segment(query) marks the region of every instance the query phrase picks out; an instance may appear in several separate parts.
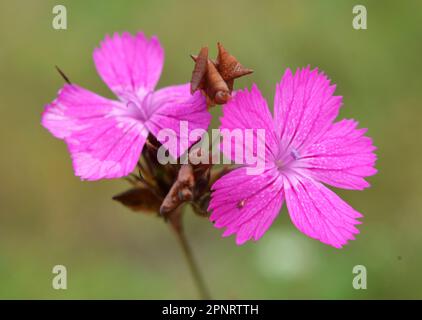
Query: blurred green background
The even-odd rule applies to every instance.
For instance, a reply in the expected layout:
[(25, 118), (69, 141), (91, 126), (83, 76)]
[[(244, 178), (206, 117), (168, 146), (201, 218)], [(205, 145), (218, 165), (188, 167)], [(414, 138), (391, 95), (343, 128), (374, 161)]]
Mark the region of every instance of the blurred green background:
[[(52, 137), (40, 124), (40, 115), (44, 105), (53, 99), (63, 82), (54, 69), (56, 64), (65, 70), (72, 81), (108, 97), (112, 95), (96, 73), (91, 55), (106, 33), (143, 30), (147, 35), (157, 35), (165, 49), (166, 60), (159, 87), (189, 81), (193, 64), (188, 55), (207, 43), (215, 55), (215, 42), (220, 41), (246, 66), (254, 69), (256, 73), (237, 82), (237, 88), (257, 83), (270, 102), (273, 98), (275, 85), (287, 67), (295, 68), (308, 65), (324, 70), (338, 86), (337, 93), (345, 97), (341, 116), (358, 119), (362, 127), (367, 127), (377, 147), (379, 174), (369, 179), (373, 187), (362, 192), (335, 190), (350, 204), (365, 215), (359, 237), (342, 250), (333, 249), (303, 235), (294, 228), (285, 209), (268, 232), (259, 242), (237, 247), (233, 238), (221, 238), (221, 233), (206, 220), (189, 213), (185, 216), (186, 232), (214, 298), (284, 298), (339, 299), (422, 298), (422, 187), (421, 183), (422, 55), (422, 1), (416, 1), (188, 1), (0, 1), (0, 105), (1, 109), (0, 208), (0, 298), (196, 298), (197, 294), (179, 247), (168, 227), (154, 216), (135, 214), (111, 200), (111, 196), (127, 188), (127, 183), (122, 180), (83, 182), (73, 175), (70, 158), (64, 143)], [(52, 267), (57, 264), (66, 265), (68, 272), (68, 290), (52, 290)], [(52, 29), (52, 7), (57, 4), (66, 5), (68, 13), (68, 30)], [(352, 7), (363, 3), (368, 11), (368, 30), (352, 29)], [(368, 273), (368, 290), (354, 290), (352, 268), (360, 264), (366, 266)], [(216, 107), (213, 111), (215, 128), (220, 110)]]

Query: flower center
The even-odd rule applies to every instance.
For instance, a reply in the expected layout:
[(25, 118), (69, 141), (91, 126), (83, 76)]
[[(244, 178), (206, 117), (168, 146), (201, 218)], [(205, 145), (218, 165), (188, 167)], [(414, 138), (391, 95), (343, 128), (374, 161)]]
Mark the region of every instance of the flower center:
[(144, 122), (146, 120), (146, 116), (144, 111), (137, 105), (139, 104), (132, 100), (131, 100), (126, 103), (127, 110), (130, 115), (134, 118), (140, 120)]
[(283, 167), (283, 161), (281, 161), (280, 159), (276, 161), (276, 165), (278, 169), (282, 169)]
[(142, 101), (140, 101), (137, 97), (127, 100), (126, 105), (128, 113), (133, 117), (143, 122), (147, 121), (148, 120), (150, 116), (149, 112), (148, 112), (151, 101), (151, 94), (146, 94)]
[(291, 148), (284, 153), (277, 159), (275, 163), (278, 169), (280, 170), (284, 170), (297, 160), (300, 159), (300, 155), (298, 151), (294, 148)]

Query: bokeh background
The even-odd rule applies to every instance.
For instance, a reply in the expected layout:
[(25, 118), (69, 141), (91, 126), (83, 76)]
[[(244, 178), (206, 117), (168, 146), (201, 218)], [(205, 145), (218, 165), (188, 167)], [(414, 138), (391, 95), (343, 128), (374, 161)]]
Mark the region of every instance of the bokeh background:
[[(213, 228), (211, 223), (188, 212), (185, 217), (186, 232), (214, 298), (331, 299), (422, 298), (422, 178), (421, 174), (422, 64), (422, 1), (217, 1), (73, 1), (0, 1), (0, 151), (0, 298), (135, 298), (140, 299), (197, 298), (197, 294), (179, 247), (167, 225), (155, 217), (131, 212), (112, 200), (112, 196), (128, 187), (125, 181), (82, 182), (73, 175), (70, 158), (63, 142), (52, 137), (40, 124), (40, 115), (44, 105), (52, 100), (63, 82), (54, 69), (56, 64), (65, 70), (73, 82), (109, 97), (113, 97), (96, 73), (91, 54), (107, 32), (143, 30), (147, 35), (157, 34), (166, 52), (166, 60), (159, 86), (188, 82), (193, 65), (188, 54), (197, 52), (201, 45), (209, 44), (213, 56), (216, 52), (214, 44), (219, 40), (246, 66), (254, 69), (256, 73), (237, 82), (237, 88), (257, 83), (270, 102), (273, 98), (275, 85), (287, 67), (294, 68), (309, 65), (323, 69), (338, 85), (337, 93), (345, 97), (341, 116), (358, 119), (362, 127), (367, 127), (378, 148), (378, 175), (370, 178), (372, 187), (364, 191), (337, 191), (341, 196), (365, 215), (360, 236), (342, 250), (333, 249), (303, 235), (292, 226), (285, 208), (268, 232), (259, 242), (237, 247), (233, 238), (221, 238), (221, 231)], [(66, 265), (68, 272), (68, 290), (52, 290), (52, 267), (57, 264)], [(352, 29), (352, 7), (357, 4), (364, 4), (368, 11), (368, 30)], [(68, 15), (68, 30), (52, 29), (52, 7), (57, 4), (66, 5)], [(365, 265), (368, 271), (368, 290), (354, 290), (352, 268), (356, 265)], [(213, 111), (215, 128), (220, 111), (216, 107)]]

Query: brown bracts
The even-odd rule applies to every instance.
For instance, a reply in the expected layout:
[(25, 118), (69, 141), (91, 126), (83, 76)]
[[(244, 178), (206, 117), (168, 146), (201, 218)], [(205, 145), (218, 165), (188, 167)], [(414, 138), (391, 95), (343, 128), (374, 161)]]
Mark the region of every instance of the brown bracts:
[(192, 73), (191, 84), (191, 92), (192, 94), (199, 89), (206, 96), (208, 106), (212, 106), (216, 104), (224, 104), (230, 99), (233, 88), (234, 79), (244, 76), (253, 72), (253, 70), (243, 67), (234, 56), (233, 56), (218, 42), (218, 54), (216, 62), (208, 58), (208, 47), (203, 47), (197, 56), (191, 55), (192, 58), (195, 62), (195, 66)]
[(189, 201), (193, 199), (193, 189), (195, 185), (195, 181), (194, 177), (193, 168), (190, 164), (185, 164), (181, 166), (176, 180), (171, 187), (168, 193), (164, 199), (161, 205), (160, 209), (160, 213), (163, 217), (170, 213), (174, 210), (181, 204), (185, 202)]

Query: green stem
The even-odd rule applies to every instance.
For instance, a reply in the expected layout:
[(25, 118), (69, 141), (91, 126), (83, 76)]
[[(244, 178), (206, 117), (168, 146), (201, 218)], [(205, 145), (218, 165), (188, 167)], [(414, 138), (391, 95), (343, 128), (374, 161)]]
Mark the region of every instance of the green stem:
[(184, 232), (181, 222), (181, 214), (176, 214), (174, 219), (169, 219), (173, 230), (174, 230), (177, 238), (180, 244), (186, 260), (188, 264), (192, 277), (197, 287), (201, 299), (206, 300), (211, 299), (207, 288), (200, 272), (197, 264), (193, 256), (192, 251)]

